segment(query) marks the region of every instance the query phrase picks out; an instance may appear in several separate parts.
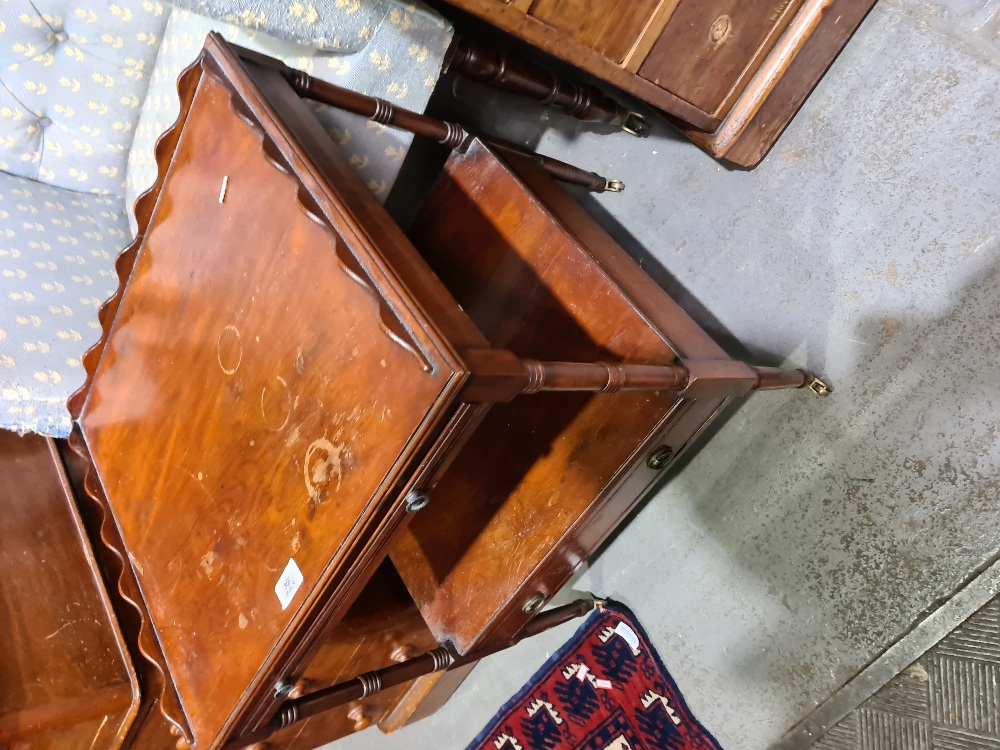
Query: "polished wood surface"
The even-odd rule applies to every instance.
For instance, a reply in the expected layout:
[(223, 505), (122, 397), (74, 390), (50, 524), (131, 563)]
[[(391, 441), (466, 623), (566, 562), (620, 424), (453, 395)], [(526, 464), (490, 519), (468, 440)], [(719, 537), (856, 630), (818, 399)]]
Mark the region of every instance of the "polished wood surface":
[[(546, 52), (659, 108), (691, 139), (710, 154), (739, 166), (752, 167), (761, 161), (873, 5), (876, 0), (662, 0), (658, 3), (619, 3), (611, 13), (597, 12), (605, 5), (568, 0), (542, 0), (527, 5), (509, 4), (495, 0), (439, 0), (489, 23)], [(622, 59), (625, 35), (633, 41)]]
[(622, 64), (625, 69), (632, 73), (637, 71), (662, 33), (677, 7), (679, 0), (659, 0), (655, 10), (635, 42)]
[(137, 750), (171, 750), (182, 738), (191, 739), (190, 730), (159, 644), (151, 628), (148, 610), (108, 501), (98, 481), (78, 421), (95, 370), (102, 354), (107, 335), (121, 299), (121, 294), (142, 243), (171, 159), (194, 98), (194, 92), (201, 78), (203, 57), (199, 56), (179, 76), (177, 86), (180, 103), (178, 119), (157, 141), (154, 154), (160, 167), (153, 185), (137, 199), (134, 209), (138, 230), (133, 242), (114, 261), (120, 289), (99, 308), (98, 316), (103, 332), (102, 338), (83, 357), (87, 380), (70, 398), (67, 404), (75, 423), (66, 449), (62, 452), (71, 471), (82, 517), (101, 569), (142, 687), (142, 701), (126, 745)]
[(747, 83), (801, 4), (802, 0), (683, 0), (637, 71), (639, 75), (675, 93), (703, 110), (721, 118), (728, 114), (734, 100), (745, 88)]
[[(494, 637), (509, 636), (531, 618), (522, 608), (535, 594), (550, 597), (634, 504), (665, 467), (650, 469), (646, 464), (648, 452), (665, 444), (676, 457), (725, 401), (719, 397), (690, 402), (667, 392), (618, 392), (610, 395), (543, 393), (495, 406), (432, 493), (432, 505), (410, 524), (391, 556), (435, 634), (465, 652)], [(493, 345), (507, 348), (522, 357), (640, 362), (667, 365), (678, 359), (727, 360), (723, 352), (550, 180), (526, 163), (518, 163), (516, 171), (481, 146), (449, 161), (410, 237)], [(743, 369), (742, 392), (751, 389), (752, 374)], [(469, 253), (467, 237), (477, 237), (475, 253)]]
[(139, 685), (74, 503), (54, 442), (35, 435), (21, 436), (0, 430), (0, 671), (0, 746), (44, 750), (113, 750), (122, 746), (139, 706)]
[(659, 4), (659, 0), (635, 0), (625, 3), (614, 0), (535, 0), (530, 9), (531, 16), (564, 33), (577, 42), (594, 50), (615, 63), (622, 63), (632, 48), (636, 39), (651, 19)]
[[(346, 601), (330, 602), (331, 589), (346, 600), (351, 577), (364, 577), (356, 565), (405, 514), (401, 490), (422, 447), (452, 415), (451, 402), (464, 377), (435, 322), (419, 317), (422, 306), (396, 281), (368, 231), (345, 204), (353, 198), (374, 200), (355, 176), (345, 182), (360, 191), (340, 190), (346, 172), (326, 181), (316, 174), (316, 164), (349, 171), (325, 139), (328, 163), (317, 153), (307, 162), (263, 97), (255, 95), (236, 61), (220, 45), (212, 51), (213, 75), (202, 75), (122, 300), (81, 415), (82, 430), (102, 488), (107, 496), (196, 744), (209, 748), (238, 718), (234, 714), (285, 676), (305, 634)], [(274, 589), (294, 564), (302, 578), (285, 607)], [(239, 115), (232, 100), (235, 85), (249, 88)], [(302, 130), (319, 125), (303, 117)]]
[[(387, 561), (377, 571), (342, 621), (334, 625), (322, 636), (321, 645), (290, 697), (294, 698), (347, 681), (362, 673), (378, 670), (434, 649), (438, 644), (424, 622), (395, 570)], [(391, 714), (401, 724), (406, 722), (422, 701), (407, 701), (407, 695), (412, 685), (401, 685), (318, 715), (270, 736), (267, 741), (269, 747), (287, 750), (308, 750), (378, 724)]]
[[(180, 77), (181, 117), (157, 144), (158, 179), (136, 205), (139, 237), (118, 259), (119, 291), (101, 310), (102, 341), (83, 358), (88, 380), (69, 403), (77, 425), (70, 443), (90, 467), (84, 482), (108, 582), (113, 585), (143, 682), (142, 716), (133, 735), (159, 750), (166, 723), (179, 748), (233, 747), (309, 716), (312, 720), (283, 733), (278, 746), (302, 747), (378, 723), (390, 729), (438, 704), (461, 681), (459, 672), (431, 679), (427, 674), (517, 641), (543, 605), (730, 398), (760, 388), (798, 388), (814, 382), (807, 372), (755, 368), (730, 360), (533, 161), (468, 139), (450, 161), (409, 241), (328, 139), (292, 84), (303, 77), (210, 35), (201, 58)], [(381, 694), (364, 668), (385, 675), (398, 688)], [(407, 589), (385, 581), (388, 552)]]

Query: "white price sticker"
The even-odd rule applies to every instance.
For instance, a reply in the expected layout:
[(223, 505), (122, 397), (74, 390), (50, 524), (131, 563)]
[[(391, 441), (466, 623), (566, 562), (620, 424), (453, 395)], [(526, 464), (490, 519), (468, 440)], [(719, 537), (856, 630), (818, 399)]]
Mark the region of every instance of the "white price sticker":
[(294, 559), (290, 559), (280, 578), (275, 587), (275, 592), (281, 605), (282, 611), (288, 607), (304, 580), (303, 576)]
[(623, 638), (636, 656), (640, 653), (640, 644), (638, 636), (628, 624), (622, 621), (618, 622), (614, 632)]

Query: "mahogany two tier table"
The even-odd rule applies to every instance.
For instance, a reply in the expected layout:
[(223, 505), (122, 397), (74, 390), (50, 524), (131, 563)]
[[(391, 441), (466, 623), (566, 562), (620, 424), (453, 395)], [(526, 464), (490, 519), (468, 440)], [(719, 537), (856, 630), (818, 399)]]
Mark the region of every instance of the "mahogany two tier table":
[[(825, 388), (806, 371), (751, 367), (731, 359), (591, 221), (534, 162), (468, 139), (451, 158), (408, 239), (341, 156), (298, 95), (309, 90), (308, 78), (212, 36), (198, 61), (180, 77), (181, 117), (157, 144), (159, 180), (138, 202), (139, 237), (119, 259), (120, 290), (102, 310), (103, 340), (86, 356), (87, 384), (70, 400), (77, 427), (72, 443), (91, 465), (85, 488), (106, 514), (100, 533), (121, 600), (127, 603), (146, 687), (181, 744), (197, 748), (237, 747), (260, 739), (274, 746), (303, 746), (301, 720), (311, 715), (310, 747), (375, 722), (388, 729), (429, 711), (457, 683), (442, 676), (537, 629), (544, 605), (728, 401), (756, 389)], [(326, 712), (333, 683), (347, 683), (354, 700)], [(414, 664), (405, 681), (377, 670)]]

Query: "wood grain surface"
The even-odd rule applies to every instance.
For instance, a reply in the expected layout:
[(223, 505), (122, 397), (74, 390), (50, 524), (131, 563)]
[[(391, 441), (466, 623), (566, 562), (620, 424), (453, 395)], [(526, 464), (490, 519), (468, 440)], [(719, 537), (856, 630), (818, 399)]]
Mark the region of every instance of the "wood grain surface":
[(801, 4), (803, 0), (682, 0), (663, 31), (638, 70), (639, 75), (676, 94), (708, 113), (720, 118), (725, 116)]
[[(646, 453), (664, 444), (676, 455), (717, 411), (725, 399), (689, 402), (664, 392), (622, 392), (603, 395), (556, 393), (526, 396), (493, 408), (431, 494), (431, 506), (408, 526), (391, 557), (436, 637), (452, 642), (463, 654), (496, 638), (513, 636), (531, 617), (521, 609), (534, 595), (552, 596), (660, 474), (646, 466)], [(724, 354), (553, 181), (524, 161), (502, 161), (480, 144), (463, 156), (453, 155), (410, 235), (435, 270), (494, 346), (506, 347), (518, 355), (575, 361), (597, 360), (671, 364), (679, 354), (700, 359), (726, 359)], [(469, 237), (475, 237), (475, 252), (470, 252)]]
[[(450, 349), (403, 287), (394, 287), (392, 272), (344, 202), (368, 192), (344, 163), (336, 179), (324, 180), (313, 170), (325, 155), (305, 157), (232, 56), (220, 47), (211, 51), (215, 75), (202, 76), (83, 408), (80, 423), (103, 490), (107, 496), (197, 745), (212, 747), (236, 720), (238, 710), (270, 687), (267, 667), (285, 649), (300, 649), (306, 629), (320, 628), (318, 607), (329, 610), (327, 583), (344, 576), (364, 577), (352, 565), (404, 515), (398, 484), (423, 444), (452, 413), (451, 402), (464, 377)], [(346, 198), (330, 187), (349, 174), (361, 187)], [(283, 603), (274, 590), (288, 574), (290, 603)], [(234, 87), (240, 87), (246, 111), (233, 110)], [(339, 585), (336, 589), (346, 600), (352, 587)]]
[(596, 51), (613, 62), (621, 64), (641, 34), (659, 5), (659, 0), (633, 0), (627, 3), (622, 3), (615, 0), (536, 0), (529, 11), (533, 17), (564, 33), (577, 42)]
[(0, 746), (44, 750), (75, 748), (111, 750), (121, 747), (139, 706), (139, 685), (79, 517), (54, 444), (38, 435), (19, 436), (0, 430), (0, 700)]
[(83, 361), (86, 377), (84, 384), (69, 397), (67, 404), (75, 425), (68, 442), (69, 453), (76, 457), (72, 463), (81, 512), (101, 568), (142, 686), (143, 697), (129, 743), (138, 750), (160, 750), (174, 745), (177, 737), (194, 740), (172, 681), (160, 645), (152, 631), (148, 610), (140, 592), (136, 577), (107, 499), (97, 479), (78, 420), (87, 396), (112, 323), (145, 233), (203, 71), (204, 54), (200, 54), (178, 77), (179, 110), (177, 119), (157, 140), (154, 151), (158, 167), (157, 176), (152, 186), (138, 198), (133, 208), (138, 227), (135, 239), (116, 257), (115, 268), (119, 281), (118, 289), (99, 309), (98, 314), (103, 336), (84, 354)]

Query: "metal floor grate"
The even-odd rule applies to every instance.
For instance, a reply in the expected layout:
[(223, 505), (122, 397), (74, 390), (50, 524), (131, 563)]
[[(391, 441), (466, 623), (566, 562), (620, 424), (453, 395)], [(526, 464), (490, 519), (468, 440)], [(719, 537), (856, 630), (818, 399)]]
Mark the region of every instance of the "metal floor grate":
[(996, 597), (814, 742), (810, 750), (1000, 750), (1000, 597)]

